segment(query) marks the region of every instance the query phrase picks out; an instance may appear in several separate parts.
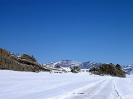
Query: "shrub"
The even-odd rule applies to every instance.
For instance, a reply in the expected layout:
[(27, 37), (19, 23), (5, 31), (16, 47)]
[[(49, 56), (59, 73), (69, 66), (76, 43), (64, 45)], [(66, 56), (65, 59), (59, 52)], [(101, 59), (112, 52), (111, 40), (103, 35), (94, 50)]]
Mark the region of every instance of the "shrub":
[(80, 68), (77, 66), (72, 66), (74, 67), (70, 67), (71, 71), (71, 72), (76, 73), (80, 72)]
[(118, 63), (115, 67), (115, 65), (111, 63), (112, 64), (103, 64), (99, 67), (94, 67), (90, 68), (89, 72), (93, 73), (91, 74), (104, 75), (108, 75), (122, 77), (126, 77), (126, 74), (122, 69), (121, 67)]

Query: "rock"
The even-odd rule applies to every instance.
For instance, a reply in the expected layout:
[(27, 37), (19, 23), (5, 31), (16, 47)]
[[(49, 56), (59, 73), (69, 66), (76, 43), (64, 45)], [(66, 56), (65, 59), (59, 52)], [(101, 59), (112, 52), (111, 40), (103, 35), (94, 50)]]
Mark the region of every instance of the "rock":
[(28, 66), (25, 65), (24, 67), (24, 71), (28, 71)]
[(33, 71), (32, 66), (28, 66), (28, 71)]
[(37, 62), (35, 58), (32, 56), (26, 55), (28, 54), (23, 54), (21, 57), (21, 59), (28, 60), (28, 61)]
[(0, 48), (0, 69), (12, 70), (17, 71), (27, 71), (34, 72), (45, 71), (49, 72), (51, 70), (47, 69), (46, 69), (38, 63), (37, 63), (36, 59), (32, 56), (30, 56), (26, 54), (22, 54), (22, 56), (18, 56), (14, 54), (9, 54), (7, 50)]
[(7, 50), (0, 48), (0, 53), (5, 56), (9, 57), (9, 54)]
[(23, 65), (20, 65), (20, 67), (19, 71), (24, 71), (24, 69)]
[(13, 67), (10, 63), (9, 66), (9, 70), (13, 70)]
[(12, 56), (11, 54), (10, 59), (17, 61), (17, 57), (13, 55)]

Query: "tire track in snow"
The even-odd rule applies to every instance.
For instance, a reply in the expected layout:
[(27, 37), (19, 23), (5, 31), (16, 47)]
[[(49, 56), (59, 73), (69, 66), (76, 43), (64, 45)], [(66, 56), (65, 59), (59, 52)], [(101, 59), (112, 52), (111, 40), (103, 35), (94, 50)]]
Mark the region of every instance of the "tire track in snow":
[[(127, 78), (128, 79), (124, 78), (125, 79), (120, 78), (118, 80), (117, 78), (114, 82), (114, 88), (119, 98), (120, 99), (133, 99), (133, 90), (131, 90), (133, 87), (132, 82), (132, 80)], [(122, 85), (121, 83), (122, 81)], [(128, 88), (129, 88), (129, 89), (128, 90)], [(130, 88), (131, 88), (131, 89), (130, 89)]]
[[(64, 94), (58, 96), (47, 98), (50, 99), (70, 99), (70, 97), (77, 93), (80, 93), (81, 91), (89, 88), (96, 85), (98, 83), (102, 82), (104, 80), (100, 80), (100, 81), (93, 82), (86, 86), (79, 88), (76, 89), (68, 92)], [(68, 87), (67, 85), (66, 87)]]
[(118, 96), (118, 98), (122, 99), (122, 98), (117, 90), (115, 86), (116, 80), (115, 80), (113, 84), (115, 90)]
[(84, 88), (83, 88), (79, 91), (78, 91), (76, 95), (75, 93), (72, 97), (71, 95), (70, 98), (69, 97), (65, 98), (59, 98), (61, 99), (118, 99), (119, 97), (118, 98), (117, 94), (114, 89), (113, 82), (114, 84), (114, 79), (106, 79), (108, 80), (104, 80), (100, 82), (96, 83), (92, 86)]

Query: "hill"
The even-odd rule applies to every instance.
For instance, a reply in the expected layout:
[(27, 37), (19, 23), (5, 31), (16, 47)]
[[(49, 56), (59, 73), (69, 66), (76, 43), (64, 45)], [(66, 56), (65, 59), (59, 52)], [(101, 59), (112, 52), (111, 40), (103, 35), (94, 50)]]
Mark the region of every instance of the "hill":
[(31, 56), (30, 56), (27, 54), (23, 54), (19, 56), (14, 54), (9, 53), (6, 49), (4, 49), (0, 48), (0, 69), (4, 70), (8, 70), (21, 71), (37, 72), (42, 71), (50, 71), (49, 69), (45, 69), (43, 66), (38, 63), (37, 62), (35, 58)]

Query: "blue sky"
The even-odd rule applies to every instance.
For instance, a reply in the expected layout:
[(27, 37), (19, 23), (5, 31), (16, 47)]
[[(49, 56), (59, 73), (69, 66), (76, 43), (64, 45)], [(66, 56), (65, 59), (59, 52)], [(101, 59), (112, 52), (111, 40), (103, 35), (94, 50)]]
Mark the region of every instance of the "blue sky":
[(8, 50), (12, 52), (21, 54), (26, 53), (30, 55), (34, 55), (38, 62), (45, 63), (53, 61), (64, 60), (72, 60), (82, 62), (91, 61), (96, 62), (109, 63), (111, 62), (115, 64), (118, 63), (122, 65), (133, 64), (133, 5), (133, 0), (0, 0), (0, 47)]

